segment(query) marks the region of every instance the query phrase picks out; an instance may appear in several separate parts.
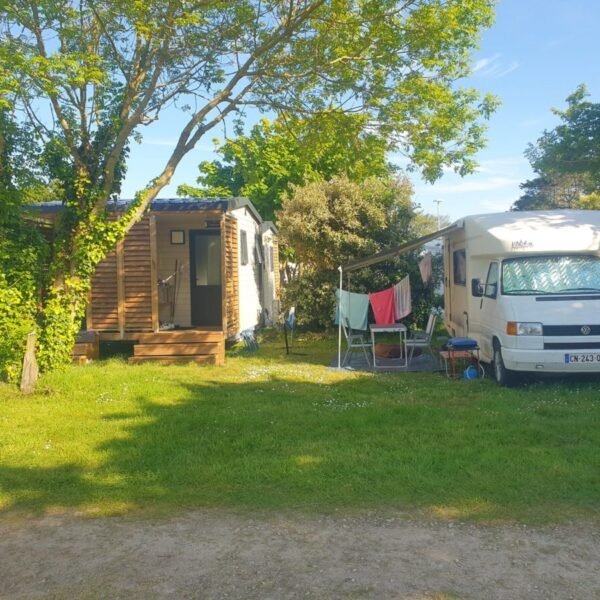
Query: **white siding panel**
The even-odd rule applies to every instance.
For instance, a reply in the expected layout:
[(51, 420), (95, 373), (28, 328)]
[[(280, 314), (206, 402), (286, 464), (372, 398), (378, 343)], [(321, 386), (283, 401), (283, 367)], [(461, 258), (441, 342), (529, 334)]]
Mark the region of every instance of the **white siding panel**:
[(259, 225), (249, 211), (244, 208), (240, 208), (230, 212), (238, 220), (238, 232), (246, 231), (248, 250), (248, 264), (241, 265), (241, 246), (240, 244), (239, 281), (240, 300), (239, 304), (240, 316), (240, 331), (259, 325), (262, 311), (261, 296), (259, 287), (260, 275), (260, 266), (257, 262), (255, 246), (256, 242), (256, 237), (259, 233)]
[(263, 282), (263, 299), (264, 307), (268, 314), (268, 324), (273, 324), (278, 317), (279, 307), (279, 303), (276, 297), (275, 278), (279, 276), (275, 271), (271, 263), (273, 250), (273, 242), (274, 236), (272, 230), (268, 230), (263, 233), (263, 244), (265, 256), (265, 260)]

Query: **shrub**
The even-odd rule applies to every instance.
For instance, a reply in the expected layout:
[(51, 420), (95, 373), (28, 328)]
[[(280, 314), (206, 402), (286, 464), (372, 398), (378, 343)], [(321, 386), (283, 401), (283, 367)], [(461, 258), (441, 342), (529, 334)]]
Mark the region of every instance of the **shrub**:
[(44, 239), (36, 229), (20, 220), (18, 215), (0, 221), (0, 379), (11, 382), (17, 381), (20, 375), (27, 334), (36, 328), (36, 312), (41, 289), (47, 249), (47, 245)]
[(33, 317), (33, 308), (19, 289), (7, 285), (5, 277), (0, 274), (0, 380), (11, 382), (16, 382), (20, 377), (26, 338), (29, 332), (35, 329), (35, 321)]

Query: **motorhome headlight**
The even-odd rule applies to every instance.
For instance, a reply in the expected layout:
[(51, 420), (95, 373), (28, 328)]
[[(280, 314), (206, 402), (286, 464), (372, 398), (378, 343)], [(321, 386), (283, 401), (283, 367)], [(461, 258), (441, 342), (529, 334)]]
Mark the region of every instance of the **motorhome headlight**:
[(542, 323), (532, 322), (520, 322), (508, 321), (506, 328), (506, 332), (508, 335), (523, 336), (539, 336), (543, 335), (543, 328)]

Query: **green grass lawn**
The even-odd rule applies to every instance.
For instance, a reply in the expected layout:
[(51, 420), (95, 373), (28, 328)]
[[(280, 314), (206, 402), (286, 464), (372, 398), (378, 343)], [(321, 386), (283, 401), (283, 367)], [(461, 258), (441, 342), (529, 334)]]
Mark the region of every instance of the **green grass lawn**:
[(258, 353), (233, 352), (224, 367), (129, 365), (117, 358), (43, 377), (36, 394), (23, 398), (10, 386), (0, 384), (0, 511), (8, 513), (74, 510), (92, 514), (118, 514), (200, 507), (231, 507), (239, 509), (298, 509), (306, 511), (341, 509), (390, 508), (446, 518), (540, 522), (597, 517), (600, 500), (600, 382), (575, 380), (564, 383), (545, 383), (512, 390), (500, 389), (491, 381), (450, 381), (437, 374), (364, 374), (334, 371), (326, 368), (334, 353), (334, 341), (305, 336), (297, 344), (294, 355), (285, 357), (280, 339), (264, 343)]

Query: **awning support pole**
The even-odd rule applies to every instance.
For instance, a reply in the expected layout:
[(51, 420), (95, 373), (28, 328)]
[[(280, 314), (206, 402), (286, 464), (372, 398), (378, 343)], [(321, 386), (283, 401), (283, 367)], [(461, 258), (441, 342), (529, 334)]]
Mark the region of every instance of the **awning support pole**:
[(343, 270), (341, 265), (338, 268), (340, 276), (339, 285), (338, 313), (338, 369), (341, 369), (341, 349), (342, 327), (342, 322), (341, 324), (342, 316), (342, 312), (341, 308), (342, 300), (342, 292), (343, 274)]

